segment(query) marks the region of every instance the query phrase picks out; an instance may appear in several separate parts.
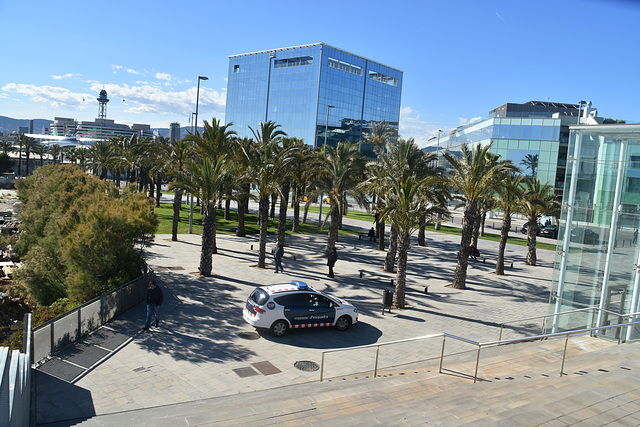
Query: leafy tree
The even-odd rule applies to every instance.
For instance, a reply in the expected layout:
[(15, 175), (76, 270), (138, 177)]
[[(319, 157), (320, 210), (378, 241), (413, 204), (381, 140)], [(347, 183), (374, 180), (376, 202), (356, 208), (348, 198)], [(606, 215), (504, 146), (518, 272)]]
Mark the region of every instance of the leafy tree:
[(477, 144), (471, 149), (464, 143), (460, 148), (460, 158), (448, 151), (443, 155), (454, 170), (449, 179), (449, 185), (459, 192), (458, 198), (464, 201), (464, 215), (460, 248), (457, 255), (458, 261), (452, 287), (458, 289), (465, 289), (469, 252), (473, 232), (473, 228), (478, 216), (478, 204), (481, 199), (488, 196), (499, 184), (498, 177), (502, 177), (505, 173), (518, 171), (517, 167), (508, 160), (496, 160), (495, 156), (489, 152), (491, 144), (484, 146)]
[(23, 262), (23, 266), (16, 274), (16, 282), (27, 289), (38, 303), (47, 305), (60, 298), (67, 297), (77, 302), (83, 302), (138, 276), (142, 270), (141, 249), (149, 242), (158, 223), (147, 198), (142, 194), (135, 194), (125, 190), (122, 194), (115, 187), (83, 172), (76, 165), (48, 165), (36, 170), (32, 175), (17, 183), (18, 197), (22, 203), (21, 224), (21, 236), (15, 247)]
[(216, 225), (216, 219), (215, 215), (217, 200), (225, 181), (229, 179), (229, 175), (225, 167), (225, 156), (221, 156), (214, 165), (209, 157), (198, 158), (188, 164), (186, 172), (175, 182), (170, 184), (170, 188), (179, 187), (199, 196), (202, 201), (203, 226), (201, 252), (199, 271), (204, 276), (210, 276), (212, 271), (212, 256), (214, 252)]
[(260, 122), (256, 129), (249, 127), (254, 137), (254, 142), (247, 147), (242, 147), (247, 160), (247, 167), (245, 171), (245, 175), (255, 187), (258, 194), (260, 230), (258, 268), (265, 268), (269, 199), (271, 195), (280, 191), (280, 177), (283, 172), (294, 159), (295, 148), (281, 149), (280, 142), (281, 138), (286, 137), (286, 133), (279, 129), (279, 125), (272, 121)]
[(554, 195), (554, 189), (552, 185), (548, 184), (542, 184), (539, 180), (528, 178), (524, 180), (524, 197), (521, 206), (521, 212), (528, 218), (527, 235), (527, 254), (525, 264), (530, 265), (536, 265), (537, 261), (536, 247), (537, 227), (538, 218), (543, 215), (546, 215), (554, 211), (559, 204)]
[(512, 214), (519, 211), (522, 201), (524, 195), (521, 187), (522, 175), (506, 174), (502, 182), (502, 185), (497, 187), (495, 191), (495, 207), (502, 211), (503, 218), (502, 222), (501, 231), (498, 254), (495, 273), (497, 275), (504, 275), (504, 255), (511, 225)]
[(328, 240), (325, 255), (328, 256), (338, 240), (338, 235), (340, 219), (343, 214), (343, 208), (345, 204), (347, 196), (354, 191), (358, 183), (364, 180), (365, 176), (365, 171), (366, 159), (360, 154), (358, 145), (348, 142), (340, 142), (335, 149), (331, 147), (326, 147), (326, 161), (324, 164), (324, 190), (329, 194), (330, 208), (330, 223), (328, 235)]
[(523, 160), (522, 159), (521, 163), (525, 168), (530, 170), (531, 172), (530, 177), (535, 178), (536, 176), (536, 171), (538, 167), (539, 154), (531, 155), (533, 154), (527, 154)]
[[(199, 133), (187, 135), (184, 140), (193, 144), (193, 152), (199, 158), (206, 158), (210, 160), (211, 165), (217, 165), (220, 159), (230, 154), (236, 132), (229, 129), (233, 124), (221, 125), (219, 120), (213, 118), (210, 124), (206, 119), (204, 122), (202, 136)], [(217, 253), (217, 244), (216, 240), (217, 226), (217, 213), (216, 209), (209, 209), (210, 221), (212, 236), (212, 253)], [(214, 201), (215, 205), (220, 200), (225, 189), (230, 187), (230, 181), (225, 179), (224, 182), (220, 181), (221, 186), (216, 188), (216, 194), (210, 194), (211, 198), (206, 201)], [(224, 174), (229, 173), (227, 167)]]
[(8, 171), (9, 170), (14, 166), (15, 166), (16, 162), (15, 160), (11, 159), (7, 153), (0, 153), (0, 172)]

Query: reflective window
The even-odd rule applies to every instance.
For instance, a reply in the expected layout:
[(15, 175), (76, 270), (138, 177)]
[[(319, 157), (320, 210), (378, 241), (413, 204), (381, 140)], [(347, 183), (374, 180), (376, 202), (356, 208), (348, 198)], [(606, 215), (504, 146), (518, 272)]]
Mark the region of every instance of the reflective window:
[(369, 71), (369, 78), (373, 80), (393, 86), (397, 86), (397, 79), (394, 78), (374, 71)]
[(278, 59), (274, 61), (274, 68), (293, 67), (309, 65), (313, 64), (313, 57), (309, 56), (305, 56), (303, 57), (290, 58), (282, 59)]

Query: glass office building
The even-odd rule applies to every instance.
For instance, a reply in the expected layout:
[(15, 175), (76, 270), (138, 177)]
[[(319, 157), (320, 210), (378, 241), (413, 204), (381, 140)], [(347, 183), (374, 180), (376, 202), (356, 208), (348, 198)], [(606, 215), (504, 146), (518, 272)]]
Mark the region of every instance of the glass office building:
[(589, 119), (595, 122), (596, 111), (589, 106), (583, 108), (581, 104), (568, 104), (534, 101), (522, 104), (507, 103), (490, 111), (489, 117), (473, 123), (459, 127), (440, 136), (438, 143), (439, 148), (454, 151), (462, 144), (471, 144), (480, 143), (484, 145), (492, 143), (491, 152), (511, 161), (522, 170), (523, 174), (537, 178), (544, 184), (548, 183), (554, 187), (556, 195), (562, 194), (566, 169), (567, 150), (569, 135), (569, 126), (577, 124), (579, 115), (583, 122)]
[[(302, 139), (309, 145), (320, 147), (326, 142), (333, 146), (344, 140), (360, 142), (372, 122), (386, 121), (397, 128), (399, 120), (403, 72), (376, 62), (322, 43), (229, 56), (229, 64), (225, 121), (242, 137), (252, 137), (248, 125), (255, 129), (260, 122), (275, 121), (288, 136)], [(370, 151), (371, 147), (362, 146), (364, 151)]]
[[(568, 162), (553, 283), (551, 292), (550, 313), (558, 313), (595, 306), (603, 310), (593, 312), (580, 312), (557, 317), (549, 329), (556, 331), (625, 323), (630, 320), (616, 313), (626, 314), (639, 312), (640, 282), (640, 248), (638, 244), (638, 231), (640, 224), (640, 124), (627, 125), (595, 125), (571, 127)], [(627, 340), (640, 338), (640, 327), (630, 327), (623, 329), (600, 330), (600, 335)]]

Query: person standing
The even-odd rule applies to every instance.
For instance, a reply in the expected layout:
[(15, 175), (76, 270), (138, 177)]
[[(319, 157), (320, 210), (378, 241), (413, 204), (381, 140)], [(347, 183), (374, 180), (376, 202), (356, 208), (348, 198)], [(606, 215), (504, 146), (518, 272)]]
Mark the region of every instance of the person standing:
[(636, 228), (633, 234), (633, 242), (632, 242), (633, 244), (637, 244), (638, 238), (638, 229)]
[(338, 258), (336, 247), (334, 246), (328, 257), (328, 259), (327, 264), (329, 268), (329, 272), (328, 277), (333, 278), (334, 276), (333, 268)]
[(376, 242), (376, 235), (374, 227), (371, 227), (371, 228), (368, 233), (368, 238), (369, 236), (370, 241)]
[(149, 283), (146, 300), (147, 302), (147, 315), (145, 325), (142, 329), (146, 330), (150, 330), (152, 316), (155, 316), (155, 326), (158, 327), (159, 325), (159, 309), (163, 302), (163, 294), (161, 288), (157, 284), (155, 279), (152, 279)]
[(283, 272), (282, 259), (282, 258), (284, 254), (284, 248), (281, 242), (279, 241), (278, 240), (274, 249), (274, 250), (275, 272), (278, 273), (279, 268), (281, 272)]

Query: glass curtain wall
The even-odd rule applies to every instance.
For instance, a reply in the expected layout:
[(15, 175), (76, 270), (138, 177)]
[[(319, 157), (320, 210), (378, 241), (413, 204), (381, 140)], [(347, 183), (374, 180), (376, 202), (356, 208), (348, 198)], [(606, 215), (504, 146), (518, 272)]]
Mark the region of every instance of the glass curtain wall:
[[(628, 319), (612, 313), (631, 313), (639, 311), (638, 301), (640, 293), (640, 274), (637, 267), (640, 263), (640, 253), (638, 243), (638, 232), (640, 222), (640, 125), (572, 126), (569, 144), (566, 176), (555, 267), (550, 300), (550, 314), (594, 306), (610, 312), (601, 311), (593, 315), (589, 312), (558, 316), (548, 327), (551, 332), (627, 322)], [(640, 337), (640, 328), (602, 331), (602, 335), (613, 338), (636, 339)]]

